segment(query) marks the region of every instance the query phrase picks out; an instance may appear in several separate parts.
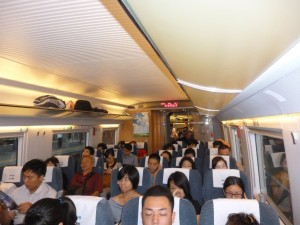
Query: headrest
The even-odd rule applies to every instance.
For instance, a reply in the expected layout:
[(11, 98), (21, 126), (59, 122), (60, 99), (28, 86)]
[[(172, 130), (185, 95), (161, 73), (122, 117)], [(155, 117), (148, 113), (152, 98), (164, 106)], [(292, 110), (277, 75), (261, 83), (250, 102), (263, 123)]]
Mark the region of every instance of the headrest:
[(173, 155), (173, 150), (159, 150), (159, 153), (157, 154), (161, 155), (164, 151), (166, 151), (170, 152), (171, 156)]
[(104, 199), (103, 198), (94, 196), (87, 196), (77, 195), (73, 195), (71, 196), (66, 196), (68, 197), (73, 201), (76, 207), (77, 217), (77, 223), (80, 224), (96, 224), (96, 219), (97, 203)]
[(58, 156), (54, 156), (59, 160), (59, 163), (60, 167), (68, 167), (69, 157), (71, 156), (67, 155), (56, 155)]
[(118, 149), (114, 149), (116, 148), (112, 149), (114, 150), (114, 158), (117, 158), (118, 153)]
[(223, 225), (226, 223), (228, 215), (232, 213), (240, 213), (253, 214), (259, 223), (260, 221), (260, 215), (259, 204), (257, 200), (245, 199), (229, 199), (223, 198), (225, 199), (217, 199), (213, 200), (214, 212), (214, 225)]
[[(174, 207), (173, 212), (175, 212), (175, 219), (173, 224), (171, 225), (180, 225), (180, 210), (179, 212), (180, 206), (180, 198), (178, 197), (174, 197)], [(142, 220), (141, 211), (142, 213), (142, 200), (143, 196), (140, 196), (139, 198), (138, 215), (138, 221), (137, 225), (143, 225)]]
[(212, 162), (213, 158), (217, 157), (218, 156), (222, 157), (226, 162), (227, 164), (228, 169), (230, 169), (230, 157), (226, 155), (210, 155), (210, 161), (209, 168), (212, 168)]
[(4, 192), (5, 193), (10, 193), (15, 189), (18, 187), (13, 183), (5, 183), (1, 182), (0, 187), (0, 191)]
[(213, 187), (218, 188), (223, 188), (223, 184), (227, 177), (230, 176), (240, 177), (240, 171), (236, 169), (214, 169), (212, 170), (213, 180)]
[(144, 167), (136, 167), (137, 171), (138, 169), (139, 175), (139, 182), (138, 186), (142, 186), (143, 182), (143, 179)]
[(52, 166), (47, 166), (47, 168), (46, 173), (44, 178), (44, 182), (52, 182), (53, 175), (53, 171), (54, 167)]
[(182, 146), (183, 142), (181, 141), (177, 141), (178, 145)]
[(144, 149), (144, 142), (137, 142), (137, 148), (140, 149)]
[(275, 153), (271, 153), (271, 156), (274, 167), (282, 167), (282, 165), (280, 165), (281, 158), (284, 153), (285, 152), (279, 152)]
[(114, 148), (115, 145), (113, 144), (107, 144), (106, 147), (107, 145), (107, 149)]
[(166, 168), (164, 169), (163, 170), (163, 184), (167, 184), (169, 176), (173, 173), (177, 171), (181, 172), (185, 174), (188, 180), (189, 180), (190, 169), (182, 168)]
[[(146, 156), (145, 159), (145, 166), (143, 167), (148, 167), (148, 162), (149, 156)], [(162, 156), (160, 156), (160, 164), (163, 168), (163, 163), (164, 157)]]
[[(182, 148), (182, 156), (184, 156), (184, 154), (187, 148)], [(198, 153), (197, 148), (193, 148), (195, 152), (195, 157), (197, 157), (197, 151)]]
[(209, 150), (210, 156), (217, 155), (218, 155), (218, 148), (210, 148)]
[(21, 180), (22, 166), (8, 166), (4, 168), (2, 176), (2, 182), (16, 183), (21, 182)]
[(265, 152), (272, 153), (273, 153), (272, 145), (264, 145), (265, 151)]
[(174, 148), (175, 146), (175, 151), (178, 152), (178, 144), (173, 144)]
[(213, 141), (208, 141), (208, 149), (209, 149), (213, 148)]
[[(181, 161), (183, 157), (176, 157), (176, 164), (175, 164), (178, 168), (180, 161)], [(190, 158), (194, 161), (195, 161), (195, 158), (194, 157)]]

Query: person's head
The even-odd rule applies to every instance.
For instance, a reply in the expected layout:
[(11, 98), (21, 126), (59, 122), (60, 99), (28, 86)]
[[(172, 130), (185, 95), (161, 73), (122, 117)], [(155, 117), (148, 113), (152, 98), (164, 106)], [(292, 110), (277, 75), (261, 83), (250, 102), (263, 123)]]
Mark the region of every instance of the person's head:
[(196, 139), (192, 138), (190, 139), (188, 139), (187, 142), (188, 148), (196, 148), (197, 144), (198, 146), (198, 141)]
[(94, 148), (90, 146), (86, 146), (83, 150), (81, 155), (83, 156), (81, 157), (86, 156), (93, 156), (94, 154)]
[(45, 160), (46, 165), (48, 166), (59, 167), (59, 160), (55, 157), (53, 156)]
[(170, 190), (162, 186), (157, 185), (152, 187), (147, 190), (142, 199), (142, 219), (143, 225), (171, 225), (173, 222), (175, 218), (175, 213), (173, 212), (174, 204), (174, 198)]
[(83, 172), (90, 172), (94, 169), (93, 168), (95, 162), (94, 160), (95, 160), (93, 156), (83, 156), (81, 160), (81, 168)]
[(184, 156), (187, 157), (192, 157), (190, 158), (195, 157), (196, 153), (195, 155), (195, 150), (192, 148), (187, 148), (184, 153)]
[(118, 142), (118, 147), (121, 148), (123, 148), (125, 144), (125, 141), (121, 140)]
[(212, 163), (212, 169), (228, 169), (227, 163), (225, 159), (224, 158), (220, 156), (217, 156), (213, 158)]
[(24, 225), (74, 225), (77, 219), (76, 212), (76, 208), (74, 204), (71, 199), (67, 197), (64, 197), (59, 199), (45, 198), (41, 199), (36, 202), (30, 207), (26, 213), (24, 220)]
[(105, 152), (106, 148), (107, 150), (107, 145), (104, 143), (99, 143), (97, 146), (97, 151), (101, 152), (101, 153)]
[(244, 184), (241, 178), (233, 176), (228, 176), (230, 177), (227, 177), (223, 185), (223, 191), (226, 198), (230, 198), (241, 199), (245, 197), (245, 189)]
[(230, 147), (229, 147), (226, 145), (220, 145), (218, 148), (218, 154), (221, 155), (229, 155), (230, 153)]
[(131, 153), (132, 149), (132, 145), (130, 143), (126, 143), (124, 146), (123, 151), (123, 155), (125, 156), (129, 156)]
[(163, 151), (161, 154), (161, 156), (167, 159), (169, 163), (171, 161), (172, 157), (171, 153), (168, 151)]
[(22, 169), (23, 180), (26, 187), (29, 191), (31, 193), (35, 192), (39, 187), (43, 181), (44, 177), (46, 173), (47, 167), (45, 162), (41, 160), (37, 159), (32, 159), (25, 164)]
[(218, 140), (215, 140), (215, 142), (214, 140), (212, 144), (214, 148), (218, 148), (219, 146), (223, 144), (222, 141)]
[(110, 163), (114, 163), (115, 161), (115, 157), (114, 159), (115, 155), (114, 150), (112, 149), (107, 149), (104, 154), (104, 156), (107, 162)]
[(175, 148), (173, 144), (172, 143), (168, 143), (164, 145), (162, 149), (165, 150), (175, 150)]
[(148, 168), (151, 174), (153, 174), (159, 169), (160, 165), (160, 156), (158, 154), (154, 153), (153, 153), (149, 155), (148, 162)]
[(180, 162), (179, 164), (179, 168), (195, 169), (196, 169), (195, 163), (194, 162), (192, 158), (188, 157), (183, 157)]
[(280, 161), (280, 165), (282, 166), (285, 171), (287, 171), (288, 170), (287, 165), (286, 154), (284, 154), (286, 153), (282, 154)]
[(139, 174), (137, 169), (133, 166), (129, 165), (125, 165), (118, 173), (117, 178), (119, 187), (122, 193), (125, 193), (132, 190), (136, 190), (138, 186), (139, 180)]
[(225, 225), (259, 225), (258, 221), (256, 219), (253, 214), (238, 213), (228, 214), (228, 219)]
[(177, 171), (176, 171), (169, 176), (168, 180), (167, 185), (174, 197), (175, 196), (181, 198), (186, 198), (191, 200), (192, 198), (190, 191), (190, 187), (189, 182), (187, 178), (184, 173)]

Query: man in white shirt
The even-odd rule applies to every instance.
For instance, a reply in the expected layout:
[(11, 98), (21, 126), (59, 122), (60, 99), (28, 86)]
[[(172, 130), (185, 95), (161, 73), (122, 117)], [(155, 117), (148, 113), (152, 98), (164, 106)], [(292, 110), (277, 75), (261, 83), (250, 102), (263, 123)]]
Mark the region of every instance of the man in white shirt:
[(23, 180), (24, 184), (20, 187), (16, 189), (11, 192), (10, 196), (17, 204), (17, 209), (14, 216), (12, 214), (10, 218), (14, 220), (15, 225), (23, 223), (23, 220), (27, 211), (31, 206), (35, 202), (43, 198), (57, 198), (57, 192), (51, 187), (47, 184), (43, 182), (44, 177), (46, 173), (47, 169), (45, 162), (38, 159), (34, 159), (29, 161), (23, 166), (22, 171)]

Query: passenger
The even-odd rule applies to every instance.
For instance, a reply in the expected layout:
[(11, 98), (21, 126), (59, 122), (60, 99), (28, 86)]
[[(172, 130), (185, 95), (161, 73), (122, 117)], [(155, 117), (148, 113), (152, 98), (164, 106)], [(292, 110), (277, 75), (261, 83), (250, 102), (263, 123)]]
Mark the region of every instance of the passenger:
[[(229, 147), (226, 145), (220, 145), (218, 148), (218, 154), (221, 155), (230, 156), (230, 147)], [(236, 166), (239, 170), (243, 171), (244, 170), (242, 164), (241, 164), (237, 162), (236, 161)]]
[(191, 158), (196, 156), (195, 150), (192, 148), (187, 148), (184, 153), (185, 158), (186, 157), (190, 157)]
[(10, 221), (13, 219), (14, 215), (14, 211), (8, 211), (7, 208), (8, 208), (6, 204), (0, 199), (0, 224), (3, 225), (10, 225)]
[(40, 225), (44, 224), (51, 225), (74, 225), (77, 219), (76, 212), (76, 208), (74, 204), (71, 199), (67, 197), (57, 199), (45, 198), (38, 201), (31, 206), (27, 212), (24, 221), (24, 225)]
[(170, 150), (175, 151), (175, 148), (173, 144), (172, 143), (168, 143), (163, 146), (163, 150)]
[(118, 142), (117, 147), (122, 150), (124, 147), (125, 143), (126, 142), (122, 140)]
[(102, 184), (102, 178), (100, 174), (96, 173), (93, 172), (94, 158), (95, 157), (89, 156), (83, 156), (82, 159), (81, 164), (82, 172), (79, 172), (74, 175), (71, 180), (69, 186), (67, 194), (85, 195), (94, 196), (99, 196), (102, 191), (103, 187)]
[(225, 225), (259, 225), (258, 221), (255, 219), (254, 215), (250, 214), (249, 215), (244, 213), (236, 213), (228, 215), (228, 219)]
[(217, 156), (213, 158), (212, 163), (212, 169), (228, 169), (227, 163), (225, 159), (224, 158), (220, 156)]
[(200, 219), (201, 207), (198, 201), (194, 200), (191, 195), (190, 191), (190, 187), (189, 182), (187, 178), (184, 173), (178, 171), (173, 173), (169, 176), (167, 185), (170, 190), (174, 196), (181, 198), (184, 198), (190, 201), (193, 205), (194, 206), (197, 217), (197, 221), (199, 225), (200, 223)]
[(113, 198), (109, 199), (109, 203), (111, 208), (115, 223), (120, 223), (121, 216), (123, 207), (130, 199), (137, 197), (141, 196), (140, 195), (136, 190), (138, 186), (139, 180), (139, 174), (137, 169), (133, 166), (129, 165), (125, 165), (118, 173), (117, 180), (118, 178), (118, 183), (121, 193)]
[(150, 154), (150, 155), (148, 159), (148, 168), (150, 172), (152, 181), (152, 185), (155, 185), (155, 178), (158, 170), (161, 169), (160, 162), (160, 156), (158, 154), (154, 153)]
[(89, 146), (87, 146), (82, 150), (81, 157), (88, 156), (93, 156), (95, 151), (93, 147)]
[(192, 149), (197, 147), (198, 143), (199, 144), (197, 140), (193, 138), (189, 139), (187, 141), (187, 146), (188, 148), (192, 148)]
[(170, 165), (172, 157), (171, 153), (168, 151), (163, 151), (160, 156), (164, 157), (168, 162), (168, 166), (170, 167)]
[(114, 157), (115, 155), (114, 150), (112, 149), (107, 149), (104, 154), (106, 161), (104, 164), (104, 170), (103, 185), (104, 191), (105, 193), (109, 193), (110, 187), (110, 180), (112, 172), (114, 169), (118, 169), (122, 167), (121, 163), (117, 162)]
[[(60, 167), (59, 164), (59, 160), (55, 157), (53, 156), (45, 160), (46, 165), (49, 166), (56, 167)], [(63, 183), (63, 190), (65, 190), (65, 192), (68, 188), (68, 179), (66, 175), (66, 174), (61, 171), (62, 175)]]
[(216, 139), (213, 143), (213, 148), (217, 148), (222, 145), (225, 145), (230, 148), (230, 144), (224, 140), (220, 138), (218, 139)]
[(104, 154), (107, 148), (107, 145), (104, 143), (99, 143), (97, 146), (97, 154), (96, 152), (97, 157), (102, 157)]
[(176, 141), (179, 139), (179, 135), (177, 134), (176, 129), (174, 126), (171, 131), (170, 140), (171, 142)]
[(183, 157), (180, 162), (179, 164), (179, 168), (195, 169), (196, 169), (195, 163), (194, 162), (192, 158), (188, 157)]
[(171, 192), (166, 188), (162, 186), (154, 186), (147, 190), (142, 199), (142, 221), (143, 225), (155, 225), (153, 224), (162, 225), (170, 225), (174, 222), (175, 218), (175, 212), (173, 212), (174, 204), (174, 198)]
[(129, 165), (136, 166), (137, 168), (138, 164), (138, 161), (137, 156), (131, 153), (132, 149), (132, 145), (130, 143), (126, 143), (124, 146), (123, 151), (123, 165)]
[(223, 185), (223, 191), (226, 198), (240, 199), (247, 198), (245, 193), (245, 189), (243, 181), (238, 177), (232, 176), (228, 176), (230, 177), (227, 177)]
[(33, 203), (43, 198), (57, 198), (57, 192), (51, 187), (47, 184), (43, 182), (44, 177), (46, 173), (46, 165), (44, 161), (37, 159), (32, 159), (25, 164), (22, 169), (22, 173), (23, 179), (24, 184), (20, 187), (12, 191), (10, 197), (18, 204), (17, 210), (15, 215), (10, 215), (13, 217), (5, 218), (9, 221), (5, 221), (5, 223), (9, 223), (12, 218), (15, 224), (21, 224), (23, 221), (26, 213)]

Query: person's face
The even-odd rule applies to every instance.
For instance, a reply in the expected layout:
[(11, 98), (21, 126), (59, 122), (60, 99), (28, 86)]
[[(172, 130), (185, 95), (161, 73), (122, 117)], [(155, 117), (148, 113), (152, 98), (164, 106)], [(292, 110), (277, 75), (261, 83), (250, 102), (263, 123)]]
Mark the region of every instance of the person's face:
[(131, 152), (131, 151), (125, 148), (123, 150), (123, 155), (125, 156), (129, 156)]
[(229, 155), (230, 153), (230, 151), (227, 147), (226, 149), (222, 149), (218, 150), (218, 154), (221, 155)]
[(84, 149), (82, 153), (82, 157), (85, 156), (90, 156), (91, 155), (89, 150), (88, 149)]
[(174, 197), (175, 196), (180, 198), (184, 198), (185, 196), (185, 194), (182, 188), (181, 188), (176, 185), (175, 185), (174, 181), (170, 181), (170, 190)]
[(26, 187), (29, 191), (30, 193), (34, 193), (39, 187), (41, 184), (43, 180), (44, 176), (38, 176), (37, 174), (30, 170), (27, 170), (23, 172), (23, 180)]
[(219, 160), (216, 165), (215, 168), (216, 169), (227, 169), (227, 167), (224, 161), (223, 160)]
[(148, 168), (151, 174), (154, 174), (159, 168), (159, 163), (157, 159), (154, 159), (152, 158), (148, 160)]
[(183, 160), (182, 167), (183, 168), (192, 169), (192, 163), (187, 160), (185, 160), (184, 162)]
[(97, 150), (98, 151), (102, 153), (104, 152), (102, 147), (98, 147)]
[(47, 163), (47, 167), (48, 166), (54, 167), (56, 165), (50, 161)]
[(122, 179), (118, 181), (118, 184), (120, 189), (122, 193), (125, 193), (129, 191), (133, 190), (133, 187), (131, 182), (127, 174), (122, 178)]
[(93, 167), (93, 162), (91, 158), (92, 157), (84, 157), (81, 162), (81, 165), (82, 171), (86, 172), (84, 171), (91, 171)]
[(168, 160), (168, 161), (172, 160), (168, 157), (170, 156), (166, 153), (162, 153), (161, 156), (162, 156)]
[(114, 163), (115, 160), (113, 156), (112, 155), (108, 155), (108, 157), (106, 159), (108, 163)]
[(175, 214), (171, 208), (171, 206), (167, 197), (162, 196), (154, 197), (150, 197), (146, 198), (142, 211), (142, 219), (143, 225), (171, 225), (173, 222), (175, 218)]
[(228, 198), (239, 199), (243, 198), (243, 191), (240, 186), (239, 186), (235, 184), (236, 185), (231, 185), (226, 188), (224, 192), (225, 197)]

